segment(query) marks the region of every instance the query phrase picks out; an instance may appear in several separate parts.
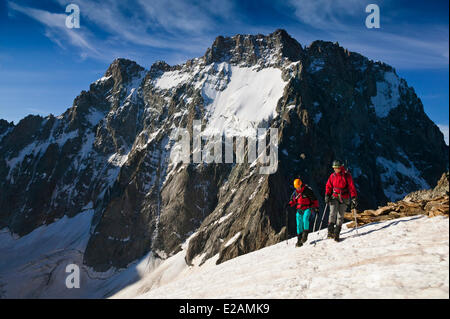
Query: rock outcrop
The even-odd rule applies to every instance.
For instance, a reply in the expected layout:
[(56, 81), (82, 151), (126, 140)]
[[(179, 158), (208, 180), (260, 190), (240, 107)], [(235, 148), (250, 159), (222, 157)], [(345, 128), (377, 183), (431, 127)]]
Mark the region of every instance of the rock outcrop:
[(386, 205), (375, 210), (365, 210), (359, 213), (356, 212), (346, 213), (344, 218), (353, 222), (347, 225), (347, 227), (351, 228), (355, 227), (355, 216), (358, 226), (374, 222), (416, 215), (426, 215), (429, 217), (440, 216), (449, 216), (449, 172), (443, 174), (434, 189), (417, 191), (409, 194), (403, 199), (394, 203), (390, 202)]

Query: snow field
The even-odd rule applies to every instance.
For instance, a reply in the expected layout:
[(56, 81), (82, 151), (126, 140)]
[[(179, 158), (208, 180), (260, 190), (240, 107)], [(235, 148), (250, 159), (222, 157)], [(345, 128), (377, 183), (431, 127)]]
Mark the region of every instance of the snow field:
[[(343, 241), (339, 243), (325, 238), (327, 229), (311, 234), (307, 242), (303, 247), (295, 248), (296, 237), (277, 244), (230, 260), (219, 265), (215, 265), (216, 256), (200, 267), (196, 266), (190, 267), (183, 265), (184, 250), (161, 264), (172, 268), (171, 275), (161, 282), (155, 282), (155, 271), (113, 296), (113, 298), (449, 298), (449, 264), (448, 260), (449, 230), (448, 218), (441, 217), (431, 218), (415, 216), (366, 225), (356, 231), (343, 227), (342, 236)], [(159, 272), (160, 279), (166, 277)]]

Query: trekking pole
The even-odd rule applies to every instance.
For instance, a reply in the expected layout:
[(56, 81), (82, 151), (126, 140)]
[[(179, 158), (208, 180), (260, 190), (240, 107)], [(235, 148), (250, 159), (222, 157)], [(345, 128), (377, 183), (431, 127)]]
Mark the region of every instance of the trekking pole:
[(318, 214), (320, 217), (320, 212), (319, 212), (317, 213), (316, 214), (314, 222), (313, 231), (314, 233), (316, 229), (316, 225)]
[(317, 219), (317, 216), (320, 214), (316, 212), (314, 220), (313, 231), (314, 232), (315, 232), (315, 228)]
[(286, 235), (285, 237), (286, 245), (288, 245), (288, 229), (289, 231), (288, 224), (288, 219), (289, 221), (288, 216), (289, 212), (288, 208), (285, 209), (286, 217)]
[(356, 235), (358, 235), (358, 226), (356, 213), (356, 209), (355, 208), (353, 209), (352, 210), (354, 216), (355, 222), (355, 227)]
[[(321, 222), (320, 223), (319, 228), (318, 230), (320, 231), (325, 215), (327, 207), (328, 207), (328, 202), (325, 206), (322, 216)], [(316, 245), (317, 239), (314, 242), (314, 246)], [(314, 224), (314, 228), (315, 230), (315, 226)]]
[(321, 226), (324, 220), (325, 215), (327, 207), (328, 207), (328, 204), (326, 204), (324, 209), (323, 214), (321, 221), (319, 225), (319, 231), (321, 228)]

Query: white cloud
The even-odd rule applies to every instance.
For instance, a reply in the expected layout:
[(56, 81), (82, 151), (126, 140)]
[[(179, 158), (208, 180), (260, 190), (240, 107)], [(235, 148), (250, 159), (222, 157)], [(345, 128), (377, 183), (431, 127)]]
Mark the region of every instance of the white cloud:
[[(216, 0), (195, 2), (191, 3), (179, 0), (172, 1), (160, 0), (145, 1), (137, 0), (124, 2), (120, 1), (108, 0), (97, 2), (86, 0), (78, 0), (76, 4), (80, 6), (81, 16), (102, 30), (110, 34), (109, 41), (125, 41), (132, 44), (161, 48), (175, 49), (187, 52), (205, 51), (205, 44), (209, 45), (211, 40), (206, 34), (216, 32), (215, 18), (232, 16), (230, 13), (231, 7)], [(62, 5), (66, 5), (67, 1), (63, 0), (56, 0)]]
[[(364, 12), (368, 2), (361, 0), (289, 0), (289, 4), (294, 10), (294, 14), (305, 27), (310, 29), (306, 39), (310, 40), (312, 38), (335, 41), (352, 51), (360, 53), (374, 60), (379, 60), (387, 63), (396, 68), (411, 69), (447, 68), (449, 63), (448, 56), (449, 39), (448, 24), (444, 25), (437, 23), (418, 24), (402, 22), (398, 22), (398, 10), (394, 10), (388, 1), (380, 5), (381, 15), (381, 29), (367, 29), (364, 23), (368, 13)], [(304, 41), (305, 37), (300, 36), (299, 41)]]
[(327, 0), (290, 0), (289, 3), (294, 9), (295, 16), (299, 18), (300, 21), (316, 29), (331, 30), (341, 29), (342, 30), (348, 30), (348, 23), (343, 23), (342, 20), (347, 16), (354, 16), (359, 12), (363, 12), (364, 9), (363, 2), (359, 0), (335, 0), (331, 1)]
[[(180, 60), (174, 55), (194, 57), (204, 53), (217, 35), (236, 30), (244, 30), (248, 32), (268, 30), (271, 20), (255, 24), (248, 23), (245, 14), (237, 2), (221, 0), (201, 0), (190, 2), (183, 0), (132, 0), (128, 1), (108, 0), (100, 1), (76, 0), (81, 12), (81, 29), (69, 29), (65, 27), (65, 17), (64, 8), (69, 3), (65, 0), (51, 0), (61, 6), (61, 13), (52, 13), (42, 10), (21, 6), (10, 0), (8, 14), (23, 13), (46, 26), (45, 35), (60, 46), (67, 49), (70, 45), (79, 49), (81, 57), (92, 57), (107, 61), (119, 56), (134, 59), (143, 55), (146, 47), (153, 49), (165, 49), (168, 61)], [(384, 10), (385, 6), (394, 5), (388, 1), (381, 2), (382, 28), (378, 30), (368, 29), (364, 26), (366, 0), (290, 0), (282, 4), (273, 4), (273, 7), (283, 7), (279, 11), (297, 18), (304, 26), (290, 28), (291, 35), (304, 45), (316, 39), (338, 41), (344, 47), (352, 51), (358, 52), (374, 60), (380, 60), (400, 69), (419, 69), (448, 67), (448, 26), (430, 23), (418, 25), (402, 23), (395, 23), (394, 10)], [(283, 25), (270, 28), (271, 32)], [(389, 23), (389, 28), (384, 27)]]
[(395, 33), (391, 32), (373, 32), (367, 29), (355, 30), (347, 37), (341, 37), (348, 40), (342, 42), (351, 49), (365, 55), (373, 59), (379, 60), (392, 65), (397, 68), (408, 69), (423, 69), (448, 67), (448, 58), (445, 56), (448, 51), (448, 27), (438, 26), (423, 27), (423, 29), (419, 31), (417, 26), (410, 26), (404, 28), (408, 30), (408, 35), (400, 31)]
[(447, 145), (449, 145), (449, 125), (439, 124), (437, 124), (437, 125), (443, 134), (444, 135), (444, 139)]
[(27, 7), (22, 6), (10, 1), (8, 4), (9, 8), (13, 10), (24, 14), (37, 20), (45, 25), (49, 27), (61, 27), (65, 25), (65, 20), (66, 16), (64, 14), (60, 14), (50, 13), (46, 11)]
[(97, 49), (92, 45), (88, 39), (91, 36), (87, 30), (75, 29), (70, 29), (66, 27), (65, 22), (67, 16), (62, 13), (53, 13), (43, 10), (22, 6), (10, 1), (8, 4), (10, 10), (21, 13), (39, 22), (44, 25), (46, 29), (44, 35), (61, 47), (66, 48), (64, 43), (68, 41), (72, 45), (80, 49), (81, 49), (81, 56), (86, 55), (100, 57), (101, 55)]
[(109, 61), (117, 57), (127, 57), (136, 60), (136, 57), (145, 55), (140, 46), (158, 49), (168, 49), (167, 60), (172, 55), (186, 55), (197, 56), (203, 53), (221, 31), (216, 20), (226, 21), (231, 25), (234, 20), (233, 8), (231, 2), (219, 0), (199, 1), (191, 3), (181, 0), (154, 0), (150, 1), (136, 0), (125, 1), (107, 0), (101, 1), (77, 0), (81, 16), (81, 29), (70, 29), (65, 26), (65, 6), (69, 3), (64, 0), (52, 0), (61, 6), (61, 13), (54, 13), (17, 4), (18, 0), (8, 2), (8, 15), (13, 16), (19, 13), (24, 14), (45, 26), (45, 35), (63, 49), (67, 49), (71, 46), (80, 50), (80, 57), (89, 57)]

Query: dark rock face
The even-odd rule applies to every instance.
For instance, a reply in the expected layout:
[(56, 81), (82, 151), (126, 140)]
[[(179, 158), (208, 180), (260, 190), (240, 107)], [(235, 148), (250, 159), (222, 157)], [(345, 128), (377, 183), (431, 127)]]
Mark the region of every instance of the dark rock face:
[(12, 122), (7, 122), (6, 120), (0, 119), (0, 138), (1, 138), (7, 134), (14, 126), (14, 123)]
[[(371, 208), (399, 198), (414, 190), (429, 188), (448, 167), (448, 148), (438, 127), (425, 115), (421, 101), (391, 67), (346, 50), (335, 43), (316, 41), (304, 48), (282, 29), (268, 35), (239, 35), (229, 38), (218, 36), (203, 57), (187, 61), (184, 65), (171, 66), (161, 61), (154, 63), (149, 71), (126, 59), (115, 59), (102, 78), (93, 83), (75, 99), (72, 107), (58, 117), (28, 116), (16, 125), (0, 120), (0, 225), (22, 236), (65, 215), (72, 216), (83, 211), (94, 210), (91, 234), (84, 256), (84, 263), (98, 271), (124, 267), (149, 252), (163, 258), (177, 252), (188, 238), (186, 262), (199, 258), (203, 261), (218, 254), (218, 263), (278, 242), (295, 233), (295, 218), (290, 211), (287, 230), (283, 206), (292, 190), (292, 178), (299, 176), (312, 187), (321, 202), (325, 183), (331, 171), (330, 164), (336, 158), (347, 161), (357, 186), (362, 208)], [(238, 81), (265, 71), (280, 72), (280, 78), (268, 77), (263, 80), (283, 84), (283, 89), (273, 106), (275, 115), (247, 125), (278, 128), (278, 170), (272, 175), (258, 174), (259, 164), (194, 163), (191, 146), (191, 163), (177, 163), (169, 161), (175, 142), (168, 137), (175, 128), (186, 128), (192, 133), (193, 120), (202, 120), (206, 127), (214, 114), (214, 104)], [(256, 96), (252, 96), (249, 101), (243, 101), (240, 110)], [(248, 75), (236, 80), (241, 71)], [(224, 123), (233, 123), (231, 117)]]

